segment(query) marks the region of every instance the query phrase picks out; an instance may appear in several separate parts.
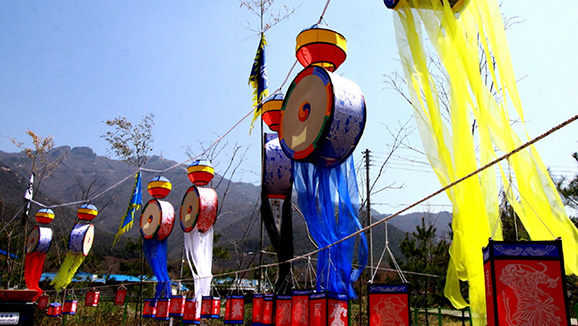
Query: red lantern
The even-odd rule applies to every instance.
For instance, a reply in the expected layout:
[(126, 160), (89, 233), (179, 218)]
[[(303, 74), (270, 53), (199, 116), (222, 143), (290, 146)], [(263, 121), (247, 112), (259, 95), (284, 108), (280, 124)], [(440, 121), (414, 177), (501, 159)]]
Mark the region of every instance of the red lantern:
[(157, 298), (155, 319), (160, 320), (169, 320), (170, 300), (171, 299), (164, 298), (160, 298), (162, 299), (158, 299)]
[(190, 181), (194, 184), (198, 186), (202, 186), (206, 185), (213, 179), (214, 175), (214, 169), (209, 161), (200, 160), (196, 160), (188, 166), (187, 170)]
[(283, 104), (284, 96), (283, 94), (277, 93), (265, 100), (265, 101), (262, 105), (261, 116), (262, 120), (266, 123), (271, 130), (276, 132), (279, 130), (279, 126), (281, 113), (281, 109)]
[(305, 67), (312, 65), (322, 67), (331, 72), (335, 71), (345, 60), (347, 47), (346, 40), (340, 33), (326, 26), (315, 24), (311, 28), (303, 30), (297, 37), (296, 46), (296, 56), (299, 62)]
[(261, 326), (262, 325), (274, 325), (274, 295), (264, 295), (263, 305), (262, 320)]
[(275, 312), (275, 318), (274, 318), (276, 326), (291, 326), (292, 324), (291, 312), (292, 302), (292, 296), (288, 295), (276, 295)]
[(206, 296), (202, 296), (201, 314), (201, 318), (218, 319), (220, 316), (220, 297)]
[(79, 208), (77, 212), (79, 219), (90, 221), (94, 219), (97, 216), (98, 212), (97, 208), (94, 205), (90, 204), (84, 204), (79, 207)]
[(252, 308), (253, 306), (252, 315), (252, 324), (255, 325), (261, 325), (262, 319), (262, 311), (264, 303), (264, 295), (262, 294), (254, 294), (253, 297)]
[(156, 176), (149, 182), (147, 187), (149, 194), (153, 197), (157, 199), (161, 199), (166, 197), (170, 193), (172, 189), (172, 185), (168, 179), (162, 176)]
[(156, 301), (153, 299), (146, 299), (143, 308), (143, 317), (148, 318), (154, 318), (156, 314)]
[(244, 296), (240, 295), (231, 295), (226, 298), (225, 313), (224, 324), (243, 324), (244, 320)]
[(309, 297), (312, 291), (308, 290), (292, 290), (292, 307), (291, 305), (292, 312), (292, 326), (309, 326)]
[(100, 294), (100, 292), (95, 290), (91, 290), (87, 291), (85, 299), (85, 306), (88, 307), (94, 307), (98, 306)]
[(309, 325), (314, 326), (324, 326), (337, 324), (347, 326), (348, 324), (348, 304), (347, 295), (327, 292), (317, 293), (311, 294), (309, 303), (310, 321)]
[(170, 305), (169, 316), (174, 317), (182, 317), (184, 314), (185, 305), (186, 297), (184, 296), (172, 296), (170, 300)]
[(487, 325), (571, 325), (565, 286), (565, 277), (562, 250), (562, 241), (558, 239), (554, 241), (536, 241), (514, 242), (491, 241), (483, 251), (486, 291)]
[(61, 316), (62, 312), (62, 306), (60, 303), (54, 302), (55, 303), (50, 303), (48, 306), (47, 315), (51, 317), (57, 317)]
[(370, 325), (410, 325), (410, 311), (408, 285), (406, 284), (368, 284), (369, 321)]
[(38, 302), (37, 309), (40, 310), (45, 310), (48, 306), (49, 300), (49, 296), (47, 295), (42, 295), (38, 298)]
[(40, 209), (36, 214), (35, 217), (38, 223), (44, 224), (48, 224), (52, 222), (54, 219), (54, 212), (50, 209), (46, 208), (42, 208), (44, 209)]
[(124, 288), (118, 288), (116, 292), (115, 297), (114, 305), (124, 305), (125, 303), (127, 292), (128, 291)]
[(197, 318), (197, 302), (194, 301), (194, 299), (186, 299), (183, 318), (181, 323), (190, 324), (200, 324), (200, 318)]
[(78, 301), (76, 300), (65, 300), (62, 310), (62, 314), (71, 315), (72, 315), (76, 314), (78, 303)]

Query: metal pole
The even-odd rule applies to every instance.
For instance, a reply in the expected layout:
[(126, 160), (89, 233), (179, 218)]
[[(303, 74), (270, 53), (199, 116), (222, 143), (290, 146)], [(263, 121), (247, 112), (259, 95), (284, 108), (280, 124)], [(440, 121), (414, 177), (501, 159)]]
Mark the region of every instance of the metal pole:
[[(366, 183), (367, 205), (366, 226), (372, 225), (371, 214), (370, 188), (370, 180), (369, 176), (370, 164), (370, 152), (368, 148), (364, 153), (365, 157), (366, 173)], [(372, 276), (373, 274), (374, 260), (373, 256), (372, 239), (372, 227), (369, 231), (369, 246), (370, 266), (370, 270)]]

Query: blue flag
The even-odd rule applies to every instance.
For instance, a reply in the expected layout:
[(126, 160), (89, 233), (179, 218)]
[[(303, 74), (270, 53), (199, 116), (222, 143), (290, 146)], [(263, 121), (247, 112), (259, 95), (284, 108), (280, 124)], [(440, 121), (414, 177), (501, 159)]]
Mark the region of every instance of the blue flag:
[(251, 74), (249, 78), (249, 83), (253, 89), (253, 100), (255, 109), (254, 116), (251, 122), (251, 130), (254, 122), (261, 113), (261, 107), (263, 106), (258, 103), (269, 95), (268, 89), (267, 76), (266, 62), (265, 57), (265, 52), (266, 40), (264, 34), (261, 34), (261, 38), (260, 41), (251, 71)]
[(136, 211), (141, 208), (142, 204), (141, 179), (141, 173), (139, 170), (135, 177), (135, 184), (133, 188), (132, 195), (131, 199), (128, 206), (124, 217), (123, 217), (121, 225), (120, 225), (114, 240), (113, 245), (117, 242), (121, 235), (125, 233), (132, 228), (133, 223), (135, 214)]

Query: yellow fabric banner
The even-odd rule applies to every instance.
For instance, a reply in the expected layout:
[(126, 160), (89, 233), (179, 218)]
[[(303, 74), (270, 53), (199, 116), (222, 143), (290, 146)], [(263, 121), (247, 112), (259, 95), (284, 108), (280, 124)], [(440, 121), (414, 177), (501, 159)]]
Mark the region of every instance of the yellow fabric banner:
[[(523, 143), (510, 124), (509, 106), (513, 106), (522, 123), (524, 118), (499, 7), (495, 0), (466, 0), (461, 12), (454, 13), (446, 1), (436, 0), (408, 0), (396, 7), (395, 22), (398, 49), (409, 89), (409, 94), (425, 152), (440, 182), (444, 186), (468, 174), (498, 157), (499, 152), (508, 153)], [(469, 302), (475, 326), (485, 324), (485, 297), (482, 249), (490, 238), (501, 240), (499, 217), (498, 174), (508, 198), (533, 240), (551, 240), (562, 237), (566, 273), (578, 275), (578, 231), (566, 214), (565, 209), (545, 166), (534, 148), (530, 147), (510, 157), (496, 169), (488, 169), (448, 190), (447, 194), (453, 205), (453, 240), (451, 246), (445, 294), (455, 307), (462, 308), (469, 304), (461, 295), (459, 280), (469, 281)], [(424, 41), (424, 30), (438, 58), (432, 61)], [(508, 174), (503, 170), (509, 165)]]

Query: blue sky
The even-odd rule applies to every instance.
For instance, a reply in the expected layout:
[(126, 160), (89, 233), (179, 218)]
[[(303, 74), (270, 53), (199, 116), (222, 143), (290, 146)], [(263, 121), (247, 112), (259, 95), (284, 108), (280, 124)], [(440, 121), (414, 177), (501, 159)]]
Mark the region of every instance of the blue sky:
[[(42, 136), (53, 135), (57, 145), (90, 146), (100, 155), (106, 155), (107, 144), (100, 136), (108, 130), (103, 121), (122, 115), (135, 122), (143, 115), (153, 113), (156, 117), (154, 153), (176, 161), (186, 161), (184, 146), (198, 147), (199, 142), (210, 143), (229, 129), (250, 110), (252, 92), (247, 82), (258, 41), (257, 35), (245, 27), (248, 23), (254, 28), (258, 28), (259, 20), (236, 1), (4, 1), (0, 2), (0, 151), (17, 152), (9, 137), (28, 142), (25, 130), (30, 129)], [(550, 7), (541, 1), (507, 0), (502, 7), (506, 16), (517, 16), (524, 22), (507, 31), (514, 66), (526, 116), (529, 136), (535, 137), (577, 113), (578, 47), (573, 38), (578, 28), (574, 15), (578, 10), (578, 1), (563, 0)], [(365, 95), (368, 112), (368, 123), (355, 155), (357, 162), (361, 159), (361, 152), (367, 148), (375, 153), (376, 164), (384, 157), (392, 140), (384, 128), (394, 129), (406, 122), (414, 126), (409, 107), (398, 94), (386, 88), (384, 74), (401, 71), (396, 52), (392, 14), (379, 0), (332, 0), (323, 21), (342, 33), (348, 40), (348, 58), (337, 72), (358, 84)], [(267, 63), (270, 89), (276, 89), (281, 85), (294, 61), (295, 38), (300, 31), (316, 23), (325, 4), (323, 0), (295, 1), (288, 0), (280, 3), (297, 8), (294, 14), (268, 31)], [(437, 190), (440, 185), (428, 168), (397, 159), (386, 172), (379, 186), (394, 183), (402, 189), (381, 191), (374, 199), (375, 208), (383, 212), (393, 212)], [(578, 169), (570, 154), (578, 149), (578, 125), (576, 123), (538, 143), (536, 148), (555, 175), (577, 173)], [(251, 182), (259, 181), (260, 143), (258, 129), (250, 135), (248, 118), (225, 139), (230, 143), (249, 147), (248, 158), (238, 179)], [(421, 209), (440, 210), (448, 203), (442, 194)], [(398, 152), (406, 158), (422, 160), (416, 153)], [(413, 134), (412, 145), (421, 147), (418, 136)], [(299, 66), (293, 72), (283, 90), (300, 70)]]

